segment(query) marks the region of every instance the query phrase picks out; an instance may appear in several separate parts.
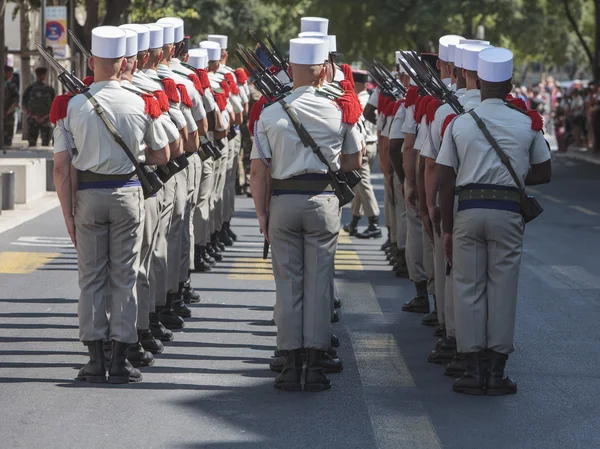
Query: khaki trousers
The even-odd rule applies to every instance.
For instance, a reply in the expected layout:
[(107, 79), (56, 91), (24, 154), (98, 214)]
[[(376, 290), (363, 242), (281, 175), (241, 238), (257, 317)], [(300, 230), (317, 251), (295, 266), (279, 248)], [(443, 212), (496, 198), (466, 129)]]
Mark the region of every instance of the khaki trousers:
[(191, 164), (193, 161), (195, 174), (191, 208), (189, 212), (189, 245), (190, 249), (188, 270), (193, 270), (194, 266), (193, 264), (195, 253), (195, 245), (196, 243), (194, 226), (195, 216), (198, 204), (201, 179), (202, 177), (202, 162), (198, 154), (190, 159)]
[[(395, 221), (396, 219), (394, 209), (394, 199), (393, 186), (388, 185), (384, 177), (384, 225), (391, 230), (395, 229), (396, 225)], [(396, 236), (393, 231), (390, 234), (390, 240), (392, 243), (396, 243)]]
[(210, 158), (202, 163), (200, 182), (197, 204), (194, 213), (194, 235), (195, 243), (201, 246), (206, 246), (209, 240), (210, 234), (210, 202), (214, 180), (213, 168), (214, 166), (214, 160)]
[(214, 212), (212, 218), (213, 223), (212, 226), (212, 233), (221, 230), (223, 222), (224, 212), (224, 201), (225, 185), (226, 181), (229, 155), (229, 145), (227, 139), (224, 137), (223, 142), (225, 146), (222, 151), (222, 156), (218, 162), (218, 169), (216, 169), (214, 207)]
[[(135, 343), (137, 339), (137, 309), (136, 282), (139, 268), (144, 216), (144, 202), (141, 187), (126, 187), (115, 189), (97, 189), (81, 190), (76, 193), (75, 218), (80, 295), (78, 306), (80, 341), (113, 340), (125, 343)], [(106, 308), (111, 311), (109, 316)]]
[(283, 350), (291, 350), (303, 348), (311, 348), (326, 350), (330, 344), (330, 323), (335, 254), (339, 230), (340, 215), (339, 200), (333, 195), (282, 195), (271, 198), (269, 229), (272, 253), (272, 263), (276, 286), (276, 299), (274, 315), (278, 330), (277, 339), (277, 348)]
[(354, 189), (355, 196), (352, 202), (351, 207), (352, 215), (360, 217), (364, 216), (371, 217), (381, 215), (371, 182), (371, 171), (377, 156), (377, 145), (375, 141), (374, 143), (367, 144), (366, 149), (366, 153), (362, 160), (361, 169), (360, 167), (361, 180)]
[[(445, 313), (445, 323), (447, 336), (456, 337), (455, 328), (455, 312), (454, 283), (453, 278), (454, 274), (454, 270), (452, 269), (449, 276), (445, 276), (445, 293), (444, 297)], [(454, 217), (456, 215), (458, 204), (458, 198), (455, 196), (454, 207)]]
[(496, 352), (508, 354), (514, 351), (514, 336), (519, 273), (522, 254), (524, 223), (521, 216), (516, 213), (498, 210), (480, 209), (470, 209), (456, 213), (453, 238), (453, 262), (455, 305), (456, 335), (458, 351), (466, 353), (479, 351), (488, 348)]
[(185, 207), (182, 222), (183, 230), (182, 235), (181, 252), (179, 278), (180, 283), (186, 282), (189, 276), (190, 265), (193, 258), (193, 244), (192, 213), (194, 209), (197, 198), (197, 190), (196, 186), (200, 183), (197, 179), (201, 174), (201, 168), (198, 172), (196, 161), (199, 161), (199, 156), (196, 154), (188, 158), (189, 164), (187, 170), (187, 185)]
[(241, 133), (238, 132), (237, 136), (229, 142), (229, 150), (227, 164), (227, 168), (224, 195), (223, 218), (223, 222), (229, 222), (235, 213), (235, 201), (236, 171), (236, 166), (241, 145)]
[(442, 324), (446, 324), (446, 304), (445, 306), (446, 296), (445, 291), (447, 278), (446, 275), (446, 262), (443, 247), (443, 240), (441, 236), (439, 237), (434, 232), (434, 246), (433, 250), (434, 260), (434, 280), (435, 299), (438, 321)]
[(188, 167), (175, 175), (176, 185), (171, 224), (167, 238), (167, 288), (169, 293), (177, 293), (179, 286), (179, 277), (183, 252), (184, 218), (188, 193)]
[(152, 265), (153, 255), (157, 240), (159, 227), (159, 204), (157, 196), (148, 198), (144, 201), (145, 215), (142, 243), (140, 253), (140, 264), (136, 287), (137, 289), (138, 307), (137, 328), (143, 330), (149, 329), (149, 314), (155, 310), (155, 287), (156, 281)]
[(175, 196), (175, 192), (177, 183), (175, 177), (172, 177), (157, 194), (160, 215), (158, 235), (153, 255), (153, 260), (151, 264), (153, 273), (155, 277), (155, 307), (165, 306), (166, 302), (166, 298), (168, 290), (168, 271), (167, 267), (168, 247), (167, 236), (169, 235), (171, 226)]
[(401, 186), (401, 182), (398, 176), (394, 172), (393, 179), (393, 189), (394, 201), (393, 206), (394, 222), (394, 226), (390, 232), (395, 236), (395, 242), (399, 250), (406, 250), (407, 230), (407, 220), (405, 200), (402, 195)]

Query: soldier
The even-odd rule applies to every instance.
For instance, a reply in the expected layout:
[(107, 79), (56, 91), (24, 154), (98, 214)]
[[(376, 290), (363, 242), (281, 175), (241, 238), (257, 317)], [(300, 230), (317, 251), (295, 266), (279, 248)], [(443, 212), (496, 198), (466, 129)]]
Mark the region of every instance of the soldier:
[[(142, 190), (133, 165), (122, 148), (116, 141), (86, 95), (77, 95), (70, 100), (64, 117), (55, 129), (55, 179), (67, 230), (77, 250), (78, 257), (80, 294), (78, 309), (80, 338), (88, 348), (90, 360), (80, 371), (77, 378), (89, 382), (106, 382), (106, 372), (102, 341), (113, 341), (112, 355), (108, 369), (110, 383), (124, 383), (141, 381), (141, 373), (131, 366), (125, 357), (126, 349), (139, 340), (136, 329), (137, 301), (135, 285), (138, 272), (144, 210)], [(169, 157), (168, 141), (162, 126), (150, 117), (144, 102), (140, 97), (123, 89), (119, 83), (119, 75), (126, 65), (126, 32), (118, 28), (106, 26), (93, 29), (90, 65), (95, 81), (88, 91), (99, 104), (134, 156), (144, 155), (148, 164), (165, 164)], [(72, 167), (77, 171), (78, 184), (77, 192), (72, 192)], [(106, 295), (106, 287), (110, 285), (110, 295)], [(142, 141), (146, 146), (142, 152)], [(105, 298), (111, 301), (105, 305)]]
[[(187, 227), (189, 232), (189, 214), (186, 218), (186, 210), (189, 210), (189, 197), (188, 177), (190, 166), (176, 173), (174, 177), (176, 184), (171, 223), (167, 237), (167, 292), (166, 307), (170, 307), (181, 318), (191, 317), (191, 311), (185, 303), (183, 296), (183, 285), (181, 278), (187, 279), (187, 270), (189, 266), (189, 239), (184, 245), (184, 235)], [(183, 40), (183, 23), (174, 26), (170, 21), (157, 23), (164, 31), (162, 57), (157, 66), (156, 73), (165, 87), (166, 94), (179, 102), (186, 121), (188, 135), (183, 147), (187, 155), (197, 151), (199, 146), (199, 134), (198, 121), (202, 124), (206, 114), (201, 102), (194, 103), (190, 97), (185, 84), (179, 83), (180, 79), (176, 81), (177, 76), (170, 67), (172, 59), (175, 53), (175, 37), (177, 28), (177, 38)], [(183, 258), (185, 261), (185, 276), (181, 275)], [(186, 252), (188, 257), (183, 257)]]
[[(351, 235), (364, 238), (379, 238), (382, 234), (381, 230), (378, 225), (378, 221), (380, 212), (371, 182), (371, 170), (377, 156), (377, 133), (374, 125), (369, 122), (363, 117), (363, 129), (365, 130), (366, 154), (366, 159), (362, 161), (361, 168), (361, 182), (356, 186), (355, 191), (356, 195), (351, 205), (352, 215), (352, 220), (347, 228), (347, 232)], [(370, 95), (367, 90), (368, 74), (366, 71), (353, 71), (355, 90), (363, 108), (367, 105)], [(357, 235), (357, 226), (361, 218), (365, 213), (369, 220), (369, 227), (359, 235)]]
[[(528, 114), (504, 102), (512, 88), (513, 56), (509, 50), (491, 47), (478, 52), (478, 71), (481, 89), (481, 104), (472, 111), (453, 120), (446, 130), (437, 163), (441, 165), (440, 196), (444, 252), (454, 274), (454, 288), (457, 350), (465, 354), (467, 372), (454, 382), (453, 390), (460, 393), (497, 395), (516, 393), (517, 385), (504, 374), (507, 357), (513, 350), (518, 279), (522, 253), (524, 227), (519, 190), (525, 186), (547, 183), (551, 180), (550, 151), (542, 135), (543, 121), (537, 113)], [(454, 214), (455, 189), (459, 190), (457, 210)], [(504, 153), (508, 158), (506, 165), (502, 162), (498, 153)], [(484, 356), (490, 361), (484, 367)]]
[(44, 67), (39, 67), (35, 69), (36, 78), (36, 82), (28, 86), (23, 95), (22, 103), (24, 111), (28, 114), (28, 137), (29, 147), (36, 146), (38, 135), (41, 134), (42, 146), (49, 146), (52, 128), (49, 119), (51, 105), (56, 95), (54, 89), (50, 86), (46, 84), (47, 74), (47, 69)]
[(4, 108), (4, 145), (10, 147), (12, 143), (15, 125), (15, 111), (19, 104), (19, 86), (13, 82), (13, 77), (14, 71), (13, 67), (6, 65), (4, 69), (5, 71), (5, 83), (4, 87), (5, 91)]
[[(275, 104), (264, 109), (257, 124), (252, 155), (251, 185), (261, 231), (271, 243), (276, 289), (275, 321), (278, 327), (277, 344), (285, 359), (283, 372), (275, 379), (275, 388), (287, 390), (301, 390), (302, 351), (307, 349), (307, 366), (304, 390), (319, 391), (330, 388), (331, 384), (319, 361), (330, 345), (330, 292), (334, 269), (334, 258), (339, 228), (339, 202), (332, 190), (326, 167), (302, 142), (283, 106), (289, 107), (316, 142), (327, 159), (331, 170), (349, 171), (360, 167), (362, 143), (362, 137), (356, 126), (342, 121), (351, 121), (327, 97), (317, 92), (326, 78), (329, 43), (321, 39), (300, 39), (290, 41), (290, 60), (294, 83), (294, 92), (285, 99), (285, 104)], [(269, 173), (272, 178), (273, 198), (266, 188)]]
[[(435, 287), (438, 319), (443, 333), (443, 338), (440, 345), (429, 355), (429, 361), (433, 363), (449, 363), (444, 373), (451, 376), (460, 375), (464, 372), (464, 363), (460, 354), (455, 354), (456, 349), (452, 273), (447, 273), (446, 261), (443, 252), (438, 195), (439, 189), (439, 170), (435, 163), (442, 141), (442, 127), (448, 116), (452, 114), (453, 110), (447, 103), (432, 111), (433, 116), (429, 126), (429, 138), (421, 151), (421, 158), (425, 166), (423, 175), (426, 193), (426, 199), (428, 211), (427, 218), (431, 220), (434, 230), (434, 257)], [(480, 103), (480, 92), (477, 86), (477, 53), (490, 45), (484, 44), (475, 45), (462, 43), (475, 41), (461, 40), (454, 50), (454, 55), (448, 54), (440, 42), (440, 53), (444, 58), (453, 61), (457, 88), (456, 94), (461, 105), (468, 111)]]

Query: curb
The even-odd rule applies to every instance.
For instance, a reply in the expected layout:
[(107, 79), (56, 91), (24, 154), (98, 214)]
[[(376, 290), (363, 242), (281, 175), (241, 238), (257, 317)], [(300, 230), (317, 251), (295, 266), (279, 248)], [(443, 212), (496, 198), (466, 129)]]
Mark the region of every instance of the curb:
[(55, 208), (60, 206), (57, 194), (54, 192), (48, 192), (43, 196), (24, 204), (15, 205), (15, 210), (3, 210), (0, 216), (0, 235), (5, 232), (10, 230), (39, 216)]
[(591, 156), (587, 154), (569, 153), (563, 153), (553, 152), (552, 157), (558, 159), (566, 159), (579, 161), (589, 163), (596, 165), (600, 165), (600, 156)]

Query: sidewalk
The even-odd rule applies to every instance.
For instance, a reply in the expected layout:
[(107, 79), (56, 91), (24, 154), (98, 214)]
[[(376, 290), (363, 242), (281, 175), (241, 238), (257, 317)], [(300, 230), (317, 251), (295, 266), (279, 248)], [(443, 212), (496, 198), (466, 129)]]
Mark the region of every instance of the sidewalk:
[(586, 148), (577, 148), (570, 146), (567, 152), (558, 152), (558, 147), (556, 139), (554, 135), (545, 135), (546, 140), (549, 142), (552, 153), (553, 158), (575, 160), (583, 162), (592, 163), (590, 164), (600, 165), (600, 153), (592, 152)]

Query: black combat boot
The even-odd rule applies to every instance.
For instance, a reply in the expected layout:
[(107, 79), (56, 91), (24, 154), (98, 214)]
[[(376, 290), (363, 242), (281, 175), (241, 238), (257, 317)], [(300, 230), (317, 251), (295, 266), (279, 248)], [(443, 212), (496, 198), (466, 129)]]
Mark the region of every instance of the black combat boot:
[(421, 281), (419, 282), (415, 282), (416, 296), (412, 300), (408, 302), (403, 305), (402, 310), (407, 312), (422, 313), (429, 313), (430, 309), (427, 287), (427, 281)]
[[(421, 324), (425, 326), (436, 327), (434, 326), (440, 325), (439, 324), (436, 307), (434, 306), (434, 309), (423, 317)], [(435, 305), (435, 295), (434, 297), (434, 303)]]
[(278, 372), (278, 373), (282, 372), (285, 364), (285, 359), (283, 355), (282, 356), (282, 351), (278, 351), (276, 350), (274, 355), (271, 359), (269, 364), (269, 368), (271, 371)]
[(389, 261), (396, 257), (398, 255), (399, 251), (398, 247), (397, 247), (396, 243), (391, 243), (389, 247), (385, 252), (386, 256), (386, 259)]
[(131, 364), (133, 366), (137, 368), (142, 367), (152, 366), (155, 361), (153, 356), (151, 352), (145, 350), (141, 343), (138, 341), (137, 343), (129, 345), (126, 350), (125, 354), (127, 359)]
[(220, 241), (219, 237), (218, 232), (215, 232), (211, 237), (211, 242), (213, 246), (214, 249), (224, 253), (225, 250), (225, 245)]
[(160, 340), (155, 338), (152, 333), (151, 329), (141, 330), (138, 329), (138, 340), (146, 351), (148, 351), (153, 354), (161, 354), (164, 350), (164, 346)]
[(356, 233), (356, 237), (362, 239), (379, 238), (383, 235), (381, 229), (379, 226), (379, 216), (373, 216), (369, 218), (369, 225), (367, 229), (360, 233)]
[(394, 272), (396, 277), (404, 278), (408, 278), (409, 276), (408, 266), (406, 261), (405, 250), (403, 249), (398, 249), (395, 258), (396, 262), (393, 267)]
[(308, 349), (307, 354), (307, 362), (304, 387), (305, 391), (317, 392), (326, 390), (331, 388), (331, 383), (325, 374), (321, 361), (323, 351), (315, 349)]
[(75, 380), (90, 382), (91, 383), (102, 383), (106, 382), (106, 372), (105, 357), (102, 340), (95, 341), (83, 342), (87, 347), (90, 359), (85, 366), (81, 368)]
[(391, 245), (390, 234), (390, 229), (388, 226), (388, 236), (387, 240), (383, 243), (380, 249), (383, 251), (384, 251)]
[(433, 335), (436, 337), (442, 337), (445, 335), (446, 329), (444, 324), (439, 324), (435, 327)]
[(171, 342), (174, 338), (173, 332), (168, 329), (159, 321), (159, 315), (156, 311), (149, 314), (150, 320), (150, 330), (154, 338), (162, 342)]
[(201, 299), (200, 295), (192, 288), (191, 284), (191, 280), (188, 273), (188, 278), (185, 283), (179, 284), (183, 286), (183, 299), (185, 304), (189, 304), (200, 303)]
[(113, 342), (112, 355), (109, 370), (109, 375), (108, 382), (114, 384), (124, 384), (132, 382), (139, 382), (143, 379), (140, 371), (132, 366), (126, 357), (126, 352), (130, 344), (115, 341)]
[(226, 231), (230, 238), (235, 242), (237, 241), (237, 236), (233, 231), (230, 226), (230, 222), (225, 222), (224, 225)]
[(331, 317), (331, 323), (334, 323), (339, 322), (340, 318), (339, 314), (337, 310), (334, 310)]
[(456, 355), (453, 359), (445, 368), (444, 373), (445, 376), (457, 378), (463, 376), (466, 370), (465, 362), (465, 358), (463, 353), (458, 353), (458, 351)]
[(111, 358), (112, 358), (112, 341), (103, 341), (103, 350), (104, 354), (105, 366), (109, 366)]
[(181, 318), (188, 318), (192, 316), (191, 311), (187, 306), (184, 301), (183, 292), (183, 283), (179, 283), (179, 287), (177, 293), (172, 294), (171, 302), (173, 311)]
[(448, 337), (443, 340), (441, 345), (435, 349), (431, 351), (428, 360), (429, 363), (440, 364), (447, 364), (452, 361), (456, 354), (456, 341), (454, 337)]
[(160, 322), (168, 329), (173, 330), (180, 330), (185, 327), (185, 323), (183, 319), (176, 314), (172, 307), (173, 294), (168, 293), (167, 296), (166, 305), (162, 307), (156, 307), (159, 317)]
[(233, 239), (230, 237), (225, 228), (224, 224), (220, 231), (218, 231), (217, 236), (218, 234), (218, 239), (226, 246), (233, 246)]
[[(206, 253), (210, 258), (216, 262), (217, 261), (221, 261), (223, 257), (222, 254), (219, 249), (214, 246), (213, 246), (212, 242), (207, 244), (206, 249)], [(214, 263), (211, 264), (214, 265)]]
[(343, 230), (349, 234), (351, 236), (355, 236), (357, 233), (357, 227), (359, 222), (361, 218), (360, 216), (353, 216), (351, 222), (346, 224), (343, 226)]
[(302, 387), (301, 383), (303, 362), (302, 364), (302, 349), (298, 349), (291, 351), (281, 351), (283, 362), (283, 367), (281, 373), (276, 377), (274, 387), (286, 391), (301, 391)]
[(489, 374), (487, 380), (487, 394), (496, 396), (498, 395), (513, 394), (517, 393), (517, 384), (514, 382), (504, 373), (508, 355), (489, 350), (490, 364)]
[(331, 346), (327, 349), (326, 353), (334, 359), (339, 358), (338, 351), (332, 346)]
[(337, 351), (333, 348), (329, 348), (332, 350), (332, 354), (335, 350), (335, 356), (329, 353), (329, 349), (321, 352), (320, 363), (323, 370), (325, 374), (332, 373), (340, 373), (343, 369), (343, 362), (338, 358)]
[(335, 348), (339, 347), (340, 343), (340, 342), (339, 338), (335, 335), (333, 334), (331, 334), (331, 343), (330, 341), (331, 346)]
[(334, 308), (341, 308), (342, 306), (342, 304), (340, 298), (335, 297), (334, 300)]
[(211, 265), (205, 259), (206, 247), (198, 245), (194, 245), (194, 272), (206, 272), (211, 271)]
[(456, 392), (471, 395), (485, 395), (485, 374), (482, 363), (481, 352), (472, 352), (464, 354), (465, 360), (465, 373), (459, 378), (455, 380), (453, 385), (452, 390)]

